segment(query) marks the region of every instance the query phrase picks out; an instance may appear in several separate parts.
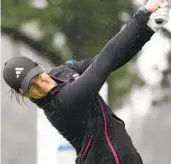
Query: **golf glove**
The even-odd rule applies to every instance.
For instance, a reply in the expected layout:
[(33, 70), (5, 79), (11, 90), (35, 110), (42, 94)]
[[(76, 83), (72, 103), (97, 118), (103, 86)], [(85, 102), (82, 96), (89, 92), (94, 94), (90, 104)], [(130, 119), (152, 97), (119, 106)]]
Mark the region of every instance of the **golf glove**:
[(169, 6), (164, 6), (166, 7), (162, 7), (156, 10), (156, 11), (152, 13), (148, 22), (147, 25), (148, 26), (153, 30), (156, 32), (162, 28), (163, 28), (163, 27), (169, 20)]

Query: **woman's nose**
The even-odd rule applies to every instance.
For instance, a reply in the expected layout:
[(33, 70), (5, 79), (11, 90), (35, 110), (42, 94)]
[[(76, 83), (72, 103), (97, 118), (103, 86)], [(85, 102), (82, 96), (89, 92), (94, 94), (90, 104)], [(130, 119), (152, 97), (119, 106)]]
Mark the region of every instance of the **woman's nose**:
[(32, 84), (37, 85), (39, 85), (41, 82), (42, 81), (38, 78), (36, 78), (32, 80)]

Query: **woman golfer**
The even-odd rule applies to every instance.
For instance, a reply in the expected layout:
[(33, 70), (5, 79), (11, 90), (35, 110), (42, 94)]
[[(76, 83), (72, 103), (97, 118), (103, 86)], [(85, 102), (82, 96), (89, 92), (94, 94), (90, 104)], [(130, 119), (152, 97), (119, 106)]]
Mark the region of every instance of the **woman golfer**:
[[(167, 5), (167, 0), (149, 0), (143, 9), (140, 9), (126, 27), (110, 40), (104, 47), (98, 55), (79, 62), (75, 62), (71, 64), (65, 64), (53, 69), (48, 73), (45, 72), (39, 64), (26, 57), (15, 57), (6, 62), (4, 67), (3, 76), (6, 83), (20, 95), (28, 98), (39, 107), (43, 109), (45, 114), (54, 127), (71, 143), (76, 150), (77, 154), (76, 163), (79, 164), (142, 164), (142, 161), (125, 129), (123, 121), (116, 116), (102, 99), (98, 93), (107, 78), (111, 73), (125, 64), (133, 58), (150, 39), (154, 32), (162, 27), (168, 20), (168, 14), (169, 12), (167, 7), (160, 7)], [(157, 19), (161, 20), (160, 24), (155, 23)], [(20, 73), (15, 73), (20, 69)]]

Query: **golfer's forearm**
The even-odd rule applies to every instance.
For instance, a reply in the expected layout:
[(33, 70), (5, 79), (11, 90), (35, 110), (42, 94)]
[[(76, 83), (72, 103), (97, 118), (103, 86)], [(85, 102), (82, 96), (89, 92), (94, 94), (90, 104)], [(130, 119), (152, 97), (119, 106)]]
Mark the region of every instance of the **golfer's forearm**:
[[(131, 22), (109, 42), (106, 45), (102, 52), (105, 53), (106, 57), (104, 58), (110, 58), (111, 60), (110, 54), (113, 55), (114, 59), (112, 63), (113, 68), (113, 72), (116, 68), (117, 69), (125, 64), (135, 56), (141, 49), (146, 42), (150, 40), (151, 36), (155, 33), (151, 29), (146, 26), (146, 23), (149, 17), (150, 13), (143, 13), (143, 11), (142, 11), (135, 15), (135, 17)], [(71, 65), (77, 72), (81, 74), (93, 63), (96, 58), (97, 54), (96, 56), (87, 58), (87, 59), (76, 62), (71, 64)], [(109, 63), (111, 62), (110, 60)]]
[(148, 29), (146, 25), (149, 18), (150, 14), (142, 11), (139, 11), (134, 17), (127, 25), (127, 26), (114, 37), (109, 41), (103, 49), (98, 59), (101, 64), (100, 69), (105, 70), (104, 73), (106, 73), (111, 72), (115, 70), (123, 65), (127, 62), (139, 52), (146, 42), (150, 39), (154, 32), (153, 31)]
[(155, 32), (150, 29), (151, 28), (146, 27), (142, 33), (138, 35), (140, 36), (136, 38), (138, 39), (135, 42), (135, 43), (127, 54), (123, 55), (120, 54), (120, 55), (114, 63), (118, 63), (117, 64), (113, 70), (115, 70), (121, 67), (131, 60), (142, 48), (145, 44), (146, 43), (149, 41), (154, 33)]

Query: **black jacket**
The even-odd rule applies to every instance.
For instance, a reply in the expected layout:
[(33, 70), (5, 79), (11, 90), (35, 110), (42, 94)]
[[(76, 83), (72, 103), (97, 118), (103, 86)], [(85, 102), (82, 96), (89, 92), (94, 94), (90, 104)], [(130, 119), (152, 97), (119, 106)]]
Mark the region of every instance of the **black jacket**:
[(73, 145), (77, 153), (76, 163), (79, 164), (142, 164), (142, 161), (125, 129), (123, 121), (113, 114), (111, 110), (98, 93), (110, 73), (121, 67), (136, 55), (141, 49), (147, 41), (149, 41), (154, 32), (146, 26), (146, 24), (149, 18), (150, 14), (143, 11), (139, 11), (128, 24), (127, 26), (108, 42), (99, 54), (82, 61), (69, 64), (65, 64), (50, 70), (49, 75), (59, 84), (49, 92), (47, 96), (38, 100), (31, 100), (44, 110), (45, 114), (54, 127)]

